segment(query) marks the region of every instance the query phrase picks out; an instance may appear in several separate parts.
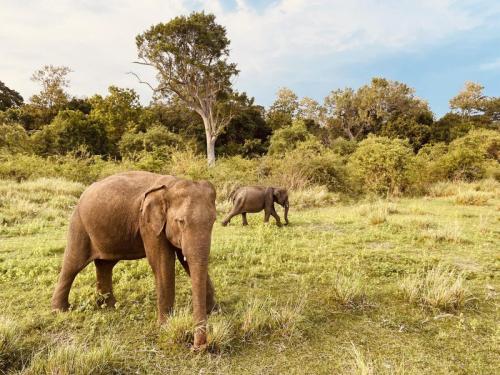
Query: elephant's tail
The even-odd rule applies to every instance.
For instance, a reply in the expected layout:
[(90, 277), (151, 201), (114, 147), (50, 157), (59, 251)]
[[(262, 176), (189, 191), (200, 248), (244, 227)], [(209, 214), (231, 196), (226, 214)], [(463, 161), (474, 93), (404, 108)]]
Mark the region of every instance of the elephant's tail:
[(229, 194), (229, 200), (232, 201), (234, 200), (234, 197), (236, 193), (239, 188), (238, 186), (234, 188), (233, 188), (231, 192)]

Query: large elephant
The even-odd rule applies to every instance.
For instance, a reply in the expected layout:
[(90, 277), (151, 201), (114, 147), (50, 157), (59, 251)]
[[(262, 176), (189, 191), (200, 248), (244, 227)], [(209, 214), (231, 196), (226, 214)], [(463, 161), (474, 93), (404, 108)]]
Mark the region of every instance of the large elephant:
[(212, 228), (216, 218), (215, 198), (216, 194), (212, 184), (205, 181), (193, 181), (146, 172), (128, 172), (111, 176), (93, 184), (84, 191), (71, 217), (67, 245), (58, 282), (52, 297), (52, 309), (62, 311), (69, 309), (68, 298), (71, 286), (77, 274), (93, 260), (96, 266), (97, 290), (105, 296), (107, 305), (112, 306), (115, 302), (112, 290), (112, 269), (119, 260), (132, 260), (146, 257), (154, 273), (157, 298), (158, 320), (161, 324), (173, 307), (175, 295), (175, 260), (176, 256), (191, 279), (192, 287), (193, 313), (196, 324), (194, 339), (194, 349), (206, 346), (206, 325), (207, 315), (214, 307), (214, 289), (208, 274), (208, 263), (211, 244)]
[(231, 192), (230, 197), (232, 201), (233, 205), (232, 209), (224, 219), (221, 224), (225, 226), (230, 222), (231, 218), (239, 214), (242, 214), (243, 225), (248, 225), (246, 214), (249, 213), (255, 213), (264, 210), (265, 212), (264, 222), (268, 222), (271, 215), (275, 218), (277, 226), (281, 226), (280, 218), (276, 212), (274, 206), (275, 202), (284, 207), (285, 211), (284, 215), (285, 221), (285, 225), (289, 223), (288, 219), (289, 203), (287, 190), (282, 188), (255, 186), (246, 186), (238, 188)]

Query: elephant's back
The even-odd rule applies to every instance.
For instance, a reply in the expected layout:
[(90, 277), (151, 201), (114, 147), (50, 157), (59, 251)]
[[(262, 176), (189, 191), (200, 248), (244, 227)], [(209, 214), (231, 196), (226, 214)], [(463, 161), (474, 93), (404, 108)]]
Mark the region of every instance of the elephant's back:
[(145, 192), (162, 176), (157, 174), (146, 172), (126, 172), (107, 177), (89, 186), (81, 196), (77, 208), (81, 221), (93, 244), (97, 251), (103, 255), (107, 252), (118, 252), (120, 248), (129, 247), (137, 235), (141, 201)]

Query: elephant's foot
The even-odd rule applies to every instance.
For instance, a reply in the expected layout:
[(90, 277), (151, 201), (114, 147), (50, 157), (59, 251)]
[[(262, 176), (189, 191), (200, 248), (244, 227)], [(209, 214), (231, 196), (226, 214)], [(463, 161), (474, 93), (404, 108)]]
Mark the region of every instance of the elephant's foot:
[(226, 226), (228, 225), (228, 222), (223, 221), (222, 220), (221, 225), (225, 227)]
[(208, 349), (206, 333), (205, 331), (197, 330), (194, 335), (194, 340), (193, 345), (191, 348), (192, 351), (197, 352), (203, 352), (207, 350)]
[(113, 294), (108, 293), (106, 294), (99, 294), (96, 301), (97, 305), (102, 308), (114, 308), (116, 303), (116, 300)]
[(51, 308), (53, 312), (65, 312), (69, 310), (70, 306), (71, 305), (67, 302), (55, 302), (53, 301), (51, 305)]
[(279, 222), (278, 222), (275, 224), (279, 227), (280, 227), (284, 226)]
[(248, 226), (248, 222), (243, 222), (242, 225), (244, 226)]

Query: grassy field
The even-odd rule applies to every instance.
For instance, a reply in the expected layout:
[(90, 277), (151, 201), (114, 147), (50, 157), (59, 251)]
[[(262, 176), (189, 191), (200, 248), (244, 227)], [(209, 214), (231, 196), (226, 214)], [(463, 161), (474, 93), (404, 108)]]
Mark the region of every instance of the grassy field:
[(72, 311), (62, 314), (50, 313), (50, 299), (61, 262), (68, 216), (84, 186), (63, 180), (44, 179), (24, 182), (0, 181), (0, 373), (45, 374), (170, 374), (473, 374), (493, 374), (500, 366), (498, 313), (500, 220), (500, 186), (493, 181), (458, 185), (443, 183), (431, 189), (428, 197), (336, 204), (326, 207), (290, 211), (291, 226), (280, 228), (262, 223), (262, 214), (249, 215), (249, 227), (241, 227), (241, 218), (235, 218), (228, 227), (215, 224), (210, 266), (220, 308), (209, 320), (210, 353), (193, 353), (187, 348), (192, 335), (189, 280), (178, 266), (176, 312), (163, 327), (155, 324), (155, 296), (152, 274), (145, 260), (118, 263), (114, 273), (114, 286), (118, 304), (113, 311), (96, 305), (94, 265), (90, 266), (77, 277), (70, 298)]

